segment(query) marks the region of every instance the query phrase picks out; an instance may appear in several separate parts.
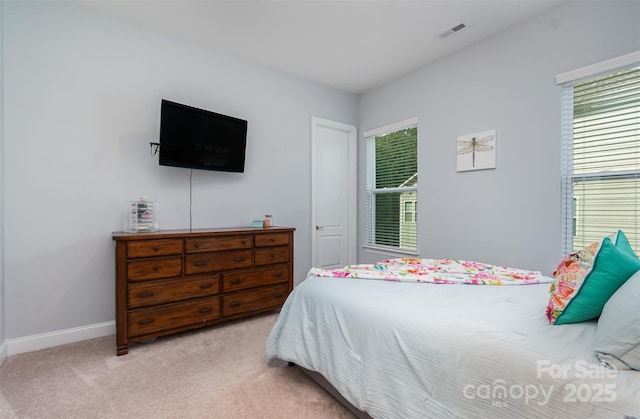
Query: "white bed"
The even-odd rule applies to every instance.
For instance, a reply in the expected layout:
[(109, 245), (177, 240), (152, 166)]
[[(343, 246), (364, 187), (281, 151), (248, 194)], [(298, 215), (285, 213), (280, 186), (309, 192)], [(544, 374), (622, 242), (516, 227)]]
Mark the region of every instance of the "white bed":
[(318, 277), (311, 275), (296, 287), (284, 305), (266, 344), (267, 363), (275, 367), (290, 362), (310, 371), (318, 372), (353, 406), (375, 418), (607, 418), (640, 417), (640, 372), (632, 370), (612, 370), (600, 365), (593, 348), (596, 337), (596, 321), (564, 325), (550, 325), (545, 315), (545, 308), (549, 299), (549, 283), (511, 286), (433, 284), (346, 278)]

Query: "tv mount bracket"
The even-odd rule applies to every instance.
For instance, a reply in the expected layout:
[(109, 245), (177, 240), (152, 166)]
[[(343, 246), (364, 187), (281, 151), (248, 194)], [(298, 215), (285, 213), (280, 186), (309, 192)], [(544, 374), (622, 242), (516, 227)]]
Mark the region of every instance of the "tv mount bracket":
[(150, 142), (151, 151), (151, 155), (154, 156), (156, 155), (159, 149), (160, 145), (160, 143), (154, 142)]

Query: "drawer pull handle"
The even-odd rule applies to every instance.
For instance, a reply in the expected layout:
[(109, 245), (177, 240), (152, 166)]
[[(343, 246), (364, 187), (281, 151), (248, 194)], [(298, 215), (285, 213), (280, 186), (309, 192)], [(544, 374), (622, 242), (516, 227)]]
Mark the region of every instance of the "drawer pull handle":
[(195, 261), (193, 265), (197, 267), (202, 267), (207, 266), (208, 263), (205, 261)]
[(273, 238), (270, 239), (271, 242), (275, 242), (275, 239)]
[(198, 311), (202, 314), (205, 314), (210, 313), (214, 310), (210, 307), (205, 307), (207, 308), (202, 308)]
[(242, 245), (246, 245), (247, 241), (246, 243), (246, 240), (242, 240), (241, 243)]
[(275, 298), (279, 298), (284, 296), (284, 293), (274, 293), (273, 296)]
[(141, 325), (143, 325), (152, 324), (154, 321), (153, 317), (148, 319), (144, 319), (137, 322)]
[(194, 242), (194, 247), (197, 248), (201, 247), (200, 246), (200, 244), (196, 242), (195, 244)]
[(244, 278), (240, 278), (236, 279), (233, 279), (228, 282), (231, 284), (239, 284), (243, 282), (244, 280)]
[(156, 265), (153, 269), (155, 270), (153, 271), (157, 271), (161, 268), (160, 267)]
[(274, 272), (273, 277), (281, 277), (285, 274), (281, 271), (279, 272), (275, 273)]
[(155, 245), (157, 246), (154, 246), (153, 250), (156, 251), (160, 250), (159, 249), (159, 246)]
[(209, 283), (201, 283), (199, 287), (202, 289), (210, 288), (213, 287), (213, 283), (211, 282), (207, 282)]
[(271, 254), (271, 257), (274, 258), (277, 256), (275, 254)]
[(234, 261), (238, 263), (241, 262), (245, 261), (246, 259), (246, 257), (238, 257), (234, 258)]
[(241, 302), (233, 302), (228, 305), (231, 307), (237, 307), (241, 305), (243, 303)]
[(154, 292), (140, 292), (138, 295), (138, 297), (143, 298), (151, 297), (155, 295)]

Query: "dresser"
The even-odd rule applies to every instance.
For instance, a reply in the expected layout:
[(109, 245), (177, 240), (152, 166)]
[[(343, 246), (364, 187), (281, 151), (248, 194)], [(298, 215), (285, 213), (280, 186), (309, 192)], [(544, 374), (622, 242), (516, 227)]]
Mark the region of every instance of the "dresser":
[(169, 230), (145, 233), (112, 233), (116, 248), (116, 335), (117, 355), (127, 354), (129, 342), (144, 340), (241, 318), (280, 308), (293, 288), (293, 228), (281, 227), (263, 228), (231, 228), (180, 230)]

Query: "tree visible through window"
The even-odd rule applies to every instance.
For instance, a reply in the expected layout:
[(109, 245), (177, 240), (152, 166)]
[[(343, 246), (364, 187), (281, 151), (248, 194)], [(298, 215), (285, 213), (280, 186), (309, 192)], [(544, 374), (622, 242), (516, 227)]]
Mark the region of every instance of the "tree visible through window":
[(416, 214), (418, 198), (417, 191), (417, 127), (415, 123), (408, 126), (378, 135), (372, 135), (367, 138), (367, 191), (368, 209), (367, 213), (368, 235), (367, 239), (369, 245), (385, 246), (402, 249), (417, 250)]
[(577, 82), (564, 88), (563, 95), (563, 219), (563, 250), (565, 254), (585, 247), (620, 229), (624, 231), (636, 253), (640, 250), (640, 68), (636, 67)]

